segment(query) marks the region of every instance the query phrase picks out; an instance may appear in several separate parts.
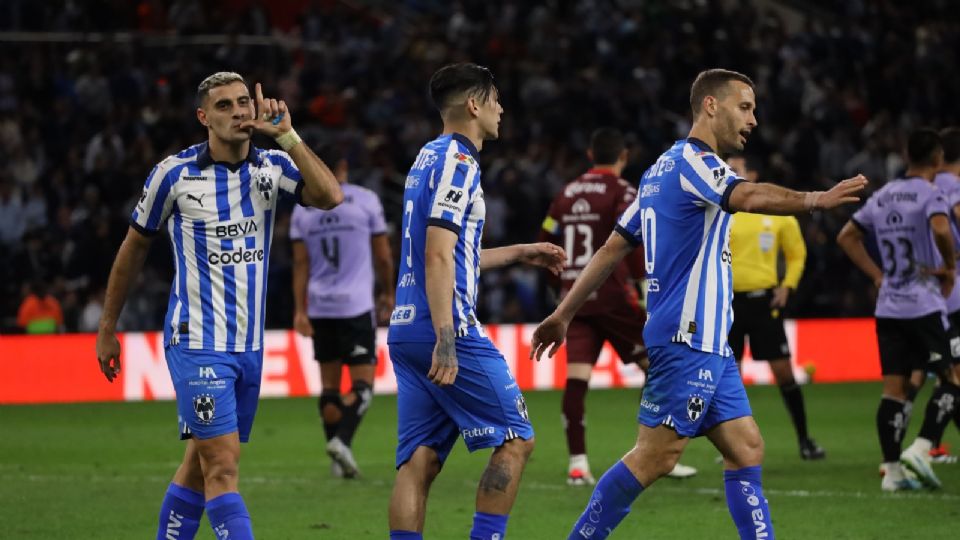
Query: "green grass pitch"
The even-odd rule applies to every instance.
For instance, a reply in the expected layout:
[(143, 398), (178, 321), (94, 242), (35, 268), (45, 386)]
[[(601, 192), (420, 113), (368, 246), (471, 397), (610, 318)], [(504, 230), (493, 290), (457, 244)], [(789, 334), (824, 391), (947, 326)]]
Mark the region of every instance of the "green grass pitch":
[[(176, 437), (175, 408), (171, 402), (135, 403), (0, 407), (0, 537), (13, 539), (84, 538), (113, 539), (153, 538), (160, 500), (183, 449)], [(874, 424), (880, 384), (808, 385), (805, 392), (812, 433), (828, 451), (827, 461), (801, 462), (791, 427), (776, 387), (749, 387), (754, 411), (766, 441), (765, 486), (778, 539), (909, 539), (953, 537), (960, 513), (960, 464), (935, 466), (946, 487), (941, 491), (906, 494), (882, 494), (877, 470), (880, 459)], [(252, 515), (255, 532), (260, 539), (383, 539), (387, 537), (387, 505), (393, 477), (396, 411), (393, 396), (378, 396), (357, 436), (354, 447), (364, 478), (354, 481), (331, 479), (313, 399), (262, 400), (251, 443), (245, 446), (241, 469), (241, 489)], [(678, 539), (736, 539), (723, 494), (721, 465), (714, 463), (716, 452), (705, 439), (692, 440), (682, 462), (700, 468), (699, 476), (683, 481), (663, 479), (646, 491), (611, 538)], [(566, 452), (560, 421), (559, 392), (530, 392), (525, 394), (538, 440), (507, 529), (510, 539), (563, 539), (589, 497), (590, 489), (565, 486)], [(431, 492), (425, 536), (434, 539), (466, 538), (471, 525), (476, 483), (489, 453), (469, 454), (459, 442)], [(599, 475), (633, 444), (638, 401), (636, 389), (592, 391), (588, 397), (588, 448), (594, 473)], [(930, 388), (922, 392), (907, 440), (913, 440)], [(949, 426), (946, 442), (958, 447), (958, 431)], [(214, 538), (205, 520), (197, 538)]]

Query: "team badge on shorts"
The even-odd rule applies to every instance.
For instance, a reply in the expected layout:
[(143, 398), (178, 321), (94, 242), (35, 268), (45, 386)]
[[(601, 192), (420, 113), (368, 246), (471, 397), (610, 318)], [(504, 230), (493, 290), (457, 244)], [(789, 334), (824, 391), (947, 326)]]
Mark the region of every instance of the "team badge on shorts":
[(689, 397), (687, 403), (687, 415), (691, 422), (695, 422), (702, 415), (705, 404), (704, 399), (700, 395), (694, 394)]
[(255, 175), (254, 183), (255, 181), (255, 186), (261, 196), (265, 201), (269, 201), (272, 193), (273, 183), (271, 178), (268, 173), (259, 173)]
[(521, 395), (516, 396), (515, 403), (518, 412), (522, 419), (529, 422), (528, 410), (524, 399), (521, 393)]
[(201, 394), (194, 397), (193, 403), (194, 410), (199, 422), (203, 424), (211, 424), (215, 416), (215, 400), (213, 396), (209, 394)]

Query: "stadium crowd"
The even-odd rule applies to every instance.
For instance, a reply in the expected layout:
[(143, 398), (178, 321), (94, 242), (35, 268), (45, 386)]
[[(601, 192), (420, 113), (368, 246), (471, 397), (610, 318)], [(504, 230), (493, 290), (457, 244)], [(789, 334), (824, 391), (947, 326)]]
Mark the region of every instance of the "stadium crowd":
[[(757, 82), (759, 128), (747, 145), (747, 157), (761, 169), (761, 179), (800, 189), (823, 189), (836, 180), (862, 172), (876, 188), (902, 171), (901, 144), (909, 127), (960, 125), (960, 73), (953, 69), (960, 49), (960, 26), (948, 1), (790, 2), (793, 12), (771, 11), (746, 0), (662, 2), (578, 0), (553, 2), (412, 0), (369, 4), (307, 0), (283, 3), (101, 0), (97, 2), (6, 0), (0, 10), (0, 98), (0, 290), (0, 331), (9, 332), (28, 326), (17, 313), (61, 312), (57, 325), (67, 331), (95, 331), (109, 269), (149, 169), (164, 156), (204, 138), (193, 112), (197, 82), (216, 70), (238, 71), (292, 105), (299, 133), (315, 147), (336, 144), (350, 160), (352, 182), (374, 189), (382, 198), (388, 223), (397, 228), (405, 174), (419, 147), (440, 129), (426, 95), (426, 81), (435, 69), (448, 62), (470, 60), (493, 70), (505, 111), (499, 141), (484, 147), (485, 247), (535, 240), (550, 201), (562, 185), (587, 169), (585, 150), (591, 131), (602, 125), (616, 126), (630, 135), (630, 163), (623, 176), (632, 182), (668, 144), (690, 129), (686, 89), (699, 69), (717, 66), (743, 71)], [(833, 240), (849, 213), (823, 212), (800, 218), (808, 251), (807, 268), (788, 314), (795, 316), (866, 316), (873, 311), (873, 287), (846, 259)], [(522, 267), (484, 273), (480, 317), (487, 322), (533, 322), (549, 312), (553, 301), (542, 275)], [(156, 246), (120, 320), (121, 330), (154, 329), (166, 308), (172, 254)], [(270, 269), (267, 327), (291, 327), (289, 205), (278, 216)]]

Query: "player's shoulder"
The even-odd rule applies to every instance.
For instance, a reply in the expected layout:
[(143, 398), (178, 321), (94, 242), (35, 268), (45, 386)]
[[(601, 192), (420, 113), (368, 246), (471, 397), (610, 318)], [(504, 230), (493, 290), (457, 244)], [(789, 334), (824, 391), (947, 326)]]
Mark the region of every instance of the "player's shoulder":
[(204, 146), (204, 143), (199, 143), (184, 149), (174, 154), (170, 154), (156, 164), (151, 175), (152, 177), (158, 173), (164, 175), (168, 174), (175, 169), (183, 165), (197, 162), (198, 157)]
[(265, 162), (271, 165), (276, 165), (288, 163), (292, 163), (292, 160), (288, 153), (280, 149), (271, 149), (254, 147), (252, 151), (255, 153), (256, 158), (256, 162), (261, 163)]

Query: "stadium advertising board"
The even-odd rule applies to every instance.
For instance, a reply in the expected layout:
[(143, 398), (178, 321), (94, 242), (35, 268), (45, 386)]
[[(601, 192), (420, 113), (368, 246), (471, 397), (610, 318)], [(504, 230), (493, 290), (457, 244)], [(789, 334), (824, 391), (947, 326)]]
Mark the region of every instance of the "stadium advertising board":
[[(163, 354), (162, 332), (124, 333), (119, 336), (123, 350), (123, 368), (118, 379), (111, 384), (99, 372), (94, 356), (95, 334), (74, 334), (43, 336), (0, 336), (0, 404), (100, 401), (130, 401), (172, 399), (174, 392)], [(873, 381), (881, 379), (873, 319), (789, 320), (785, 326), (794, 356), (794, 371), (799, 381), (808, 382), (811, 371), (816, 382)], [(291, 331), (266, 331), (265, 338), (262, 395), (266, 397), (293, 397), (319, 394), (320, 386), (318, 367), (312, 359), (311, 341)], [(530, 338), (535, 325), (488, 325), (485, 330), (503, 353), (522, 390), (562, 389), (566, 375), (565, 349), (561, 348), (556, 357), (538, 363), (528, 360)], [(635, 366), (622, 366), (608, 344), (603, 350), (590, 385), (597, 388), (640, 387), (644, 381), (643, 373)], [(376, 393), (396, 393), (396, 382), (387, 351), (385, 329), (380, 329), (378, 336), (378, 362), (375, 385)], [(744, 363), (744, 378), (748, 384), (767, 384), (773, 380), (766, 362), (753, 362), (748, 356)], [(349, 377), (344, 377), (344, 392), (349, 388)]]

